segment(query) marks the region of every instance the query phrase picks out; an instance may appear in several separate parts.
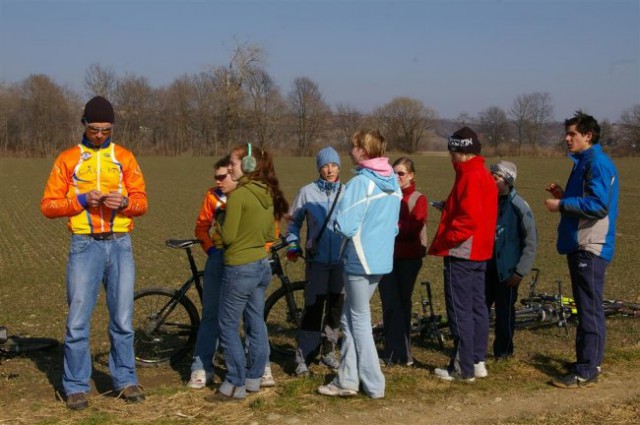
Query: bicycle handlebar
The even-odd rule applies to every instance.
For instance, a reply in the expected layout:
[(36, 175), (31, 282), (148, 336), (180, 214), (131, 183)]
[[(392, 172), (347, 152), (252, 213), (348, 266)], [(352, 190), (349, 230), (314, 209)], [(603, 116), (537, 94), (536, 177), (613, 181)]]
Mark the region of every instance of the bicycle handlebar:
[(274, 241), (275, 242), (271, 245), (270, 250), (271, 253), (275, 253), (280, 250), (284, 248), (288, 245), (287, 242), (282, 239), (280, 239), (280, 242)]

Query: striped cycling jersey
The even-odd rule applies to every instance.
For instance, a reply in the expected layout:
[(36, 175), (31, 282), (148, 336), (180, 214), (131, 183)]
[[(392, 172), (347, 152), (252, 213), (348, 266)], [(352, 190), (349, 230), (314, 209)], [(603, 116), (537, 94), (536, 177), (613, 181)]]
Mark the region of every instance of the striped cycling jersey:
[[(41, 211), (47, 218), (68, 217), (68, 228), (75, 234), (91, 234), (111, 232), (130, 232), (133, 228), (133, 217), (143, 215), (147, 209), (147, 200), (143, 175), (133, 154), (125, 148), (113, 143), (109, 139), (98, 148), (90, 147), (90, 142), (86, 141), (61, 153), (56, 160), (45, 187), (43, 198), (41, 202)], [(121, 210), (112, 210), (103, 205), (96, 207), (86, 207), (85, 194), (95, 189), (105, 195), (115, 191), (130, 199), (128, 206)]]

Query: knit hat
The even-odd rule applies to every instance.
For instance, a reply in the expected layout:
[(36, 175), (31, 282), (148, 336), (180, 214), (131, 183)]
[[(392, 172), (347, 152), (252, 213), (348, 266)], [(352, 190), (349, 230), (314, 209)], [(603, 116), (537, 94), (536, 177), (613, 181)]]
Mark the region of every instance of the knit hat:
[(456, 152), (474, 154), (479, 155), (481, 151), (481, 145), (475, 132), (468, 127), (465, 126), (454, 133), (448, 140), (448, 150), (452, 152)]
[(110, 102), (102, 96), (95, 96), (86, 103), (82, 119), (82, 123), (114, 123), (114, 110)]
[(318, 152), (316, 159), (317, 165), (317, 169), (319, 170), (325, 165), (329, 163), (335, 163), (340, 169), (340, 158), (338, 154), (335, 149), (329, 146), (324, 148)]
[(496, 164), (491, 165), (490, 169), (492, 174), (500, 177), (507, 183), (511, 186), (513, 186), (515, 182), (517, 175), (517, 168), (515, 164), (511, 162), (507, 161), (501, 161)]

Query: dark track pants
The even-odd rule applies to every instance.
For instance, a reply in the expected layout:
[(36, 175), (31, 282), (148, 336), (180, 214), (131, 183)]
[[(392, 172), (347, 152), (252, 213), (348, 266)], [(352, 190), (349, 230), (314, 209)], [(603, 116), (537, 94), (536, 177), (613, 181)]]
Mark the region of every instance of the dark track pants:
[(580, 250), (566, 255), (572, 284), (573, 297), (576, 303), (579, 324), (577, 328), (576, 339), (576, 352), (577, 360), (574, 372), (584, 378), (589, 379), (597, 374), (597, 367), (601, 365), (604, 355), (606, 328), (604, 309), (602, 304), (603, 300), (604, 278), (608, 262), (592, 253)]
[(412, 296), (416, 279), (422, 264), (422, 259), (395, 259), (392, 272), (383, 276), (378, 286), (382, 303), (384, 330), (384, 346), (383, 357), (387, 362), (405, 364), (413, 360), (411, 352), (411, 338)]
[(485, 280), (486, 262), (473, 261), (452, 257), (444, 257), (444, 273), (446, 309), (450, 330), (454, 340), (454, 354), (449, 365), (450, 372), (456, 370), (465, 378), (474, 378), (474, 363), (486, 360), (485, 359), (489, 330), (489, 322), (485, 299)]
[(485, 278), (485, 294), (487, 309), (489, 313), (492, 307), (495, 303), (495, 337), (493, 345), (493, 353), (496, 358), (512, 356), (514, 349), (513, 338), (515, 327), (515, 305), (518, 295), (518, 286), (512, 287), (507, 286), (504, 281), (500, 283), (495, 262), (488, 262)]

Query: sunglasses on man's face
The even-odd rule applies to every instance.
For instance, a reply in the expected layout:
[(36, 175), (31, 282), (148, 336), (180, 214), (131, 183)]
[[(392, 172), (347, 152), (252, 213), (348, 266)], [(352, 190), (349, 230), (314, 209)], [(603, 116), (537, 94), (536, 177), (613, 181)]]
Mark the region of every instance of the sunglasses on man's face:
[(101, 131), (103, 135), (109, 135), (111, 132), (112, 128), (111, 126), (107, 127), (99, 127), (87, 124), (86, 129), (92, 134), (97, 134)]
[(224, 174), (218, 175), (215, 175), (215, 179), (216, 181), (221, 182), (228, 176), (228, 173)]
[(401, 171), (395, 173), (397, 174), (397, 175), (401, 177), (403, 177), (408, 173)]

